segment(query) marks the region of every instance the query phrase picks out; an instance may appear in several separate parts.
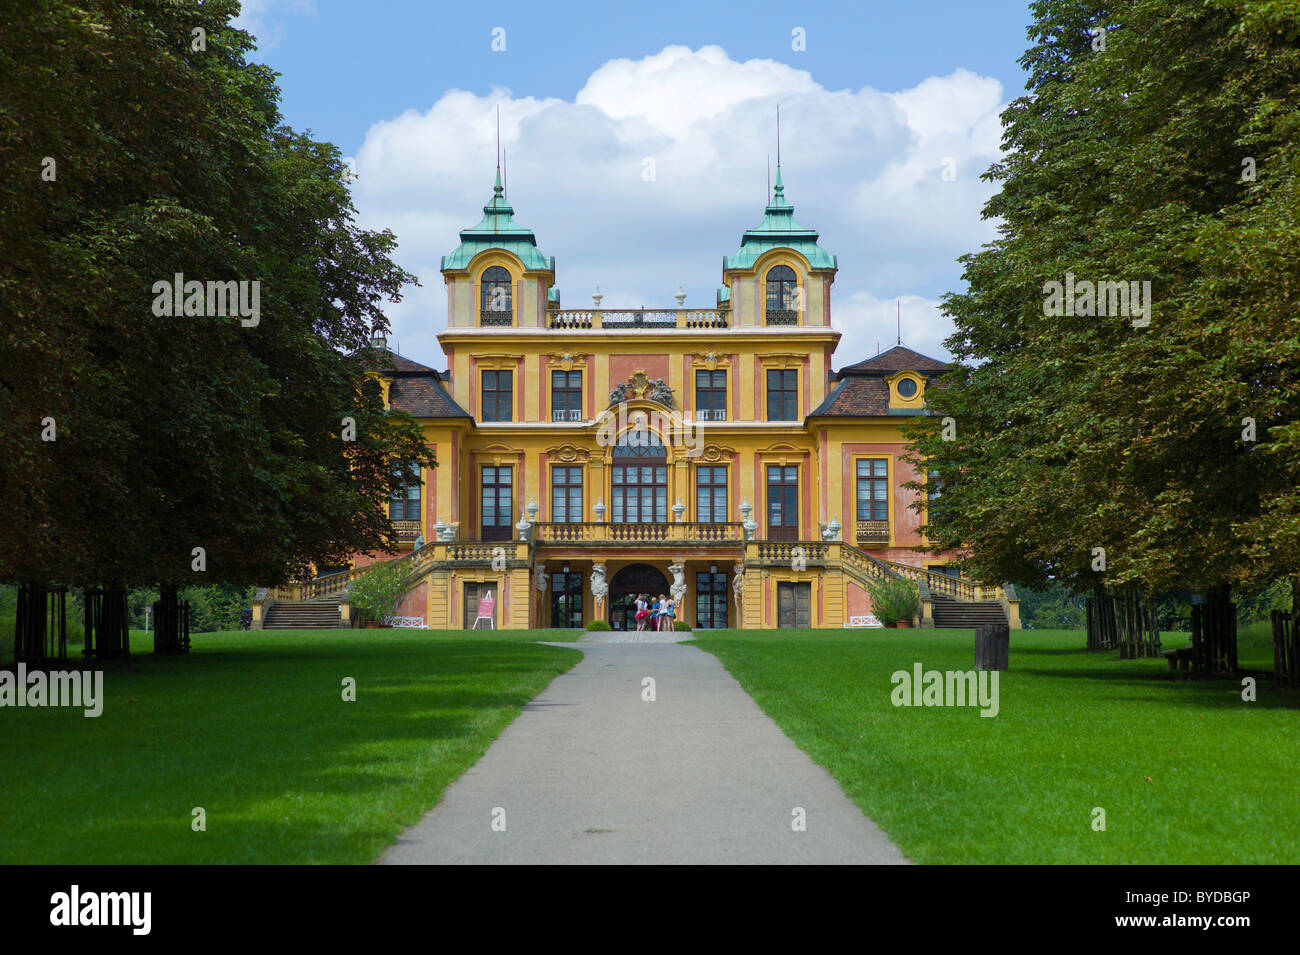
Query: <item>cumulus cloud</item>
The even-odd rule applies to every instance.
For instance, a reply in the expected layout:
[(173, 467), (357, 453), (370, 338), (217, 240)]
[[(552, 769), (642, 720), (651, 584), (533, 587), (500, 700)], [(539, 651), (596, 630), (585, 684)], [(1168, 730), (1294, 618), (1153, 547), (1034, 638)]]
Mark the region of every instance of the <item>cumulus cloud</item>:
[(315, 0), (241, 0), (239, 15), (231, 20), (232, 25), (251, 34), (256, 38), (259, 50), (264, 52), (277, 46), (283, 35), (285, 17), (291, 13), (314, 15), (316, 11)]
[(962, 69), (902, 91), (827, 90), (808, 72), (771, 60), (733, 61), (721, 47), (669, 47), (640, 59), (614, 59), (599, 66), (572, 99), (535, 97), (497, 88), (485, 95), (450, 89), (428, 108), (375, 123), (358, 151), (354, 192), (363, 225), (397, 232), (400, 264), (419, 275), (422, 285), (389, 311), (402, 352), (440, 368), (443, 361), (435, 336), (445, 325), (445, 293), (438, 260), (457, 246), (459, 230), (476, 223), (490, 194), (496, 155), (496, 110), (499, 105), (510, 200), (519, 222), (535, 230), (542, 253), (554, 256), (565, 307), (586, 306), (599, 284), (607, 307), (672, 305), (672, 294), (683, 285), (689, 305), (712, 306), (721, 280), (721, 256), (736, 252), (742, 231), (759, 223), (766, 200), (767, 156), (775, 154), (775, 112), (781, 104), (781, 162), (787, 194), (802, 224), (820, 230), (822, 246), (839, 257), (832, 309), (835, 325), (844, 333), (836, 364), (851, 364), (895, 340), (894, 301), (903, 300), (904, 343), (941, 358), (948, 324), (934, 309), (940, 295), (960, 283), (956, 257), (994, 238), (979, 213), (992, 188), (977, 178), (999, 154), (1001, 85)]

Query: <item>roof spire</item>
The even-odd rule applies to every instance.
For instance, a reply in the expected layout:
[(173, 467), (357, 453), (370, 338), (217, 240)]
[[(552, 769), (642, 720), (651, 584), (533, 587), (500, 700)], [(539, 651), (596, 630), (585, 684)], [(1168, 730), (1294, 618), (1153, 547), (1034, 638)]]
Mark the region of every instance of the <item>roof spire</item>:
[(500, 179), (501, 163), (500, 122), (500, 108), (498, 103), (496, 107), (496, 163), (498, 178)]
[(779, 175), (780, 161), (780, 125), (779, 102), (776, 107), (776, 124), (777, 146), (777, 161), (778, 173)]

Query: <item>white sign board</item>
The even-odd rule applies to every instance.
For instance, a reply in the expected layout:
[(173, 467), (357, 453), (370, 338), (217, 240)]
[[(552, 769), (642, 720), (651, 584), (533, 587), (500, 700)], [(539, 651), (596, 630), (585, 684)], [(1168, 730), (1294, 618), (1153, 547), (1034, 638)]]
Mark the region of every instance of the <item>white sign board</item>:
[(844, 626), (847, 628), (883, 628), (884, 625), (872, 614), (864, 615), (851, 615)]

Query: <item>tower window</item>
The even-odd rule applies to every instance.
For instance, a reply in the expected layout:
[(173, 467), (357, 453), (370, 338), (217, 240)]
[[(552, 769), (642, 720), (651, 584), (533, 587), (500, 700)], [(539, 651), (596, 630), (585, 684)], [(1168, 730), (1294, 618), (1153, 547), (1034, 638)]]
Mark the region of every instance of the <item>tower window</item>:
[(482, 326), (497, 325), (509, 326), (513, 324), (512, 294), (512, 282), (510, 274), (504, 267), (494, 266), (484, 271), (481, 281), (480, 321)]
[(779, 264), (768, 271), (766, 282), (766, 324), (771, 325), (798, 325), (798, 300), (799, 296), (796, 275), (790, 267)]

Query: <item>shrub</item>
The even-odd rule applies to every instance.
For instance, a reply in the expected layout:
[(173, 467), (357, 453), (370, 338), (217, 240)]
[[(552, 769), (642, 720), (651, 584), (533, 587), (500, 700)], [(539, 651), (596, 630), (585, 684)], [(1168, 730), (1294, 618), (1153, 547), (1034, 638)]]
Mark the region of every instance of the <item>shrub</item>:
[(612, 629), (610, 624), (605, 621), (594, 621), (586, 627), (586, 631), (608, 631)]
[(916, 615), (919, 604), (918, 590), (915, 584), (908, 580), (891, 576), (876, 578), (867, 583), (867, 587), (873, 613), (882, 623), (887, 625), (902, 620), (910, 620)]
[(373, 621), (395, 613), (398, 603), (410, 587), (410, 578), (404, 567), (395, 566), (393, 561), (377, 564), (352, 583), (349, 593), (349, 601), (365, 616)]
[(690, 631), (691, 629), (690, 625), (684, 621), (674, 621), (673, 626), (673, 631)]

